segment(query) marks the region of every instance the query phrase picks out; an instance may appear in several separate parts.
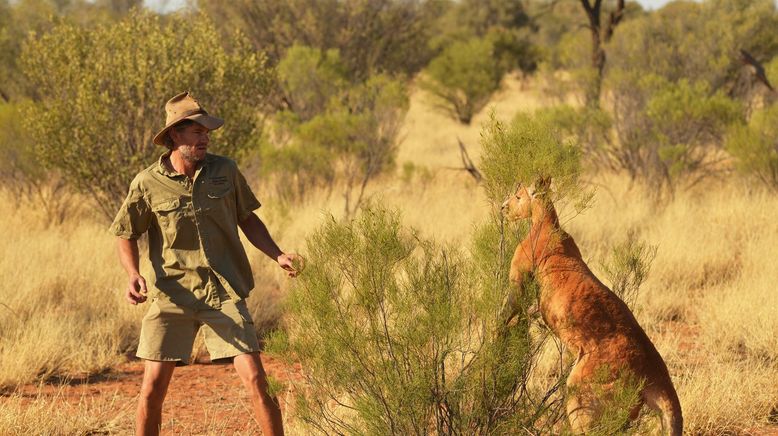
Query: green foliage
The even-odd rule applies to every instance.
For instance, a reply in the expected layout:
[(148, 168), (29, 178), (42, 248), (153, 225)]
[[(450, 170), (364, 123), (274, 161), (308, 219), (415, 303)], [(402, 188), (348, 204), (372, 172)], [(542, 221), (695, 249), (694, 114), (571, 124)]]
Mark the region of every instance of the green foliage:
[(420, 70), (429, 60), (433, 53), (428, 43), (435, 29), (432, 23), (440, 15), (444, 2), (436, 1), (374, 0), (265, 0), (260, 2), (252, 0), (235, 0), (228, 2), (212, 0), (199, 0), (196, 5), (216, 21), (217, 25), (225, 33), (231, 33), (236, 27), (242, 30), (257, 48), (267, 52), (272, 63), (278, 62), (290, 47), (300, 44), (323, 50), (335, 49), (340, 53), (346, 74), (350, 81), (360, 82), (375, 74), (410, 75)]
[[(594, 167), (626, 171), (632, 179), (647, 182), (657, 197), (692, 186), (721, 170), (723, 136), (728, 126), (740, 120), (745, 112), (735, 101), (750, 102), (754, 80), (752, 74), (744, 70), (738, 51), (744, 49), (759, 59), (769, 59), (778, 47), (778, 39), (772, 30), (778, 23), (778, 13), (772, 1), (762, 0), (751, 2), (741, 0), (730, 2), (714, 0), (703, 2), (673, 2), (653, 13), (627, 12), (627, 17), (606, 47), (608, 61), (603, 91), (607, 113), (568, 110), (551, 113), (551, 117), (568, 124), (562, 129), (584, 149), (587, 162)], [(592, 77), (588, 62), (588, 39), (567, 20), (558, 20), (553, 13), (541, 19), (540, 23), (550, 22), (551, 28), (539, 32), (558, 41), (547, 58), (551, 68), (564, 68), (578, 89), (587, 90)], [(742, 89), (740, 81), (752, 84)]]
[(704, 2), (674, 2), (656, 12), (622, 24), (608, 48), (609, 68), (642, 74), (651, 73), (673, 82), (683, 79), (705, 82), (712, 91), (717, 91), (731, 81), (742, 66), (737, 55), (738, 49), (744, 49), (759, 59), (769, 59), (778, 47), (778, 38), (774, 32), (778, 19), (775, 4), (770, 0), (745, 1), (711, 0)]
[(488, 39), (473, 38), (463, 42), (456, 42), (444, 49), (442, 53), (431, 61), (426, 70), (428, 78), (422, 82), (422, 86), (439, 100), (439, 106), (461, 123), (469, 124), (474, 114), (484, 106), (494, 91), (498, 89), (505, 70), (496, 57), (494, 43)]
[(240, 158), (245, 151), (256, 148), (261, 137), (261, 108), (273, 78), (262, 54), (254, 52), (236, 34), (230, 41), (234, 51), (228, 52), (219, 44), (220, 38), (211, 23), (203, 16), (177, 16), (165, 23), (150, 13), (135, 11), (116, 24), (101, 24), (87, 29), (68, 24), (57, 25), (51, 32), (30, 38), (24, 46), (21, 62), (28, 79), (35, 87), (40, 101), (30, 105), (25, 116), (36, 143), (36, 151), (41, 163), (50, 168), (58, 168), (69, 183), (94, 197), (105, 214), (110, 216), (119, 205), (134, 174), (152, 162), (163, 150), (151, 143), (152, 136), (164, 125), (164, 100), (183, 90), (191, 90), (210, 112), (226, 119), (225, 127), (213, 133), (212, 140), (214, 151)]
[(775, 56), (765, 67), (765, 74), (771, 84), (778, 83), (778, 56)]
[(24, 97), (27, 90), (26, 82), (20, 70), (18, 59), (21, 51), (22, 44), (28, 32), (43, 31), (52, 25), (50, 18), (57, 12), (50, 2), (35, 0), (24, 0), (12, 3), (7, 0), (0, 0), (0, 102)]
[(625, 302), (630, 309), (634, 308), (640, 287), (647, 277), (652, 263), (657, 253), (657, 247), (649, 245), (639, 239), (634, 232), (630, 232), (624, 241), (612, 247), (610, 255), (602, 265), (607, 280), (611, 285), (611, 290)]
[[(324, 434), (512, 434), (520, 428), (531, 427), (542, 414), (543, 395), (530, 396), (526, 381), (532, 357), (527, 328), (518, 326), (496, 335), (500, 303), (504, 295), (506, 258), (495, 247), (498, 233), (492, 228), (482, 232), (474, 252), (486, 255), (472, 267), (457, 250), (440, 246), (403, 227), (396, 213), (372, 207), (363, 209), (354, 221), (338, 222), (331, 218), (308, 239), (308, 266), (289, 298), (288, 334), (277, 333), (270, 341), (270, 349), (298, 362), (305, 368), (305, 388), (296, 389), (295, 413), (315, 431)], [(496, 282), (495, 273), (504, 275)], [(484, 292), (488, 288), (501, 290)]]
[(3, 188), (12, 195), (17, 204), (25, 204), (29, 207), (43, 211), (47, 219), (46, 224), (58, 224), (64, 221), (72, 210), (71, 197), (72, 192), (68, 189), (59, 174), (44, 169), (39, 162), (34, 148), (34, 144), (24, 126), (23, 103), (0, 104), (0, 154), (0, 158), (4, 163), (0, 172), (0, 180)]
[(385, 75), (377, 75), (360, 84), (350, 87), (337, 96), (330, 98), (324, 111), (299, 124), (291, 123), (292, 137), (290, 143), (268, 153), (264, 160), (269, 163), (267, 170), (295, 180), (296, 192), (285, 192), (284, 195), (299, 198), (303, 196), (306, 190), (314, 186), (331, 186), (339, 179), (344, 185), (345, 212), (352, 214), (362, 203), (366, 186), (372, 180), (393, 167), (397, 150), (399, 130), (409, 104), (407, 93), (403, 82)]
[(726, 150), (735, 158), (738, 170), (745, 175), (753, 177), (771, 189), (778, 189), (778, 103), (755, 112), (747, 124), (737, 125), (732, 126), (727, 135), (726, 142)]
[(580, 150), (571, 143), (562, 141), (562, 135), (542, 118), (520, 114), (507, 126), (493, 115), (482, 131), (482, 158), (481, 169), (485, 178), (484, 185), (488, 197), (495, 204), (501, 203), (506, 196), (514, 193), (518, 184), (530, 185), (540, 178), (551, 178), (554, 182), (554, 199), (585, 200), (586, 194), (577, 184), (581, 169), (580, 159)]
[(0, 142), (0, 155), (5, 163), (0, 171), (0, 177), (6, 186), (23, 179), (39, 180), (45, 178), (45, 174), (36, 162), (33, 145), (23, 129), (23, 117), (19, 104), (0, 104)]
[(720, 92), (712, 92), (709, 85), (702, 81), (692, 82), (683, 79), (673, 83), (652, 74), (639, 75), (632, 73), (614, 74), (610, 77), (616, 108), (613, 118), (617, 138), (611, 147), (613, 151), (611, 158), (614, 165), (627, 171), (631, 178), (641, 180), (652, 186), (658, 196), (666, 191), (672, 194), (677, 188), (692, 186), (720, 170), (720, 152), (727, 126), (736, 122), (743, 116), (741, 105)]
[(449, 2), (445, 12), (436, 22), (437, 31), (430, 41), (430, 45), (438, 51), (442, 50), (457, 42), (466, 42), (474, 38), (485, 38), (492, 42), (494, 49), (494, 56), (506, 71), (518, 68), (524, 71), (533, 71), (536, 66), (539, 51), (530, 41), (530, 18), (526, 12), (525, 2), (518, 0), (463, 0), (465, 1)]
[(463, 0), (450, 10), (456, 18), (456, 28), (449, 31), (470, 32), (470, 36), (484, 36), (495, 28), (508, 29), (516, 29), (529, 25), (530, 18), (526, 12), (525, 2), (518, 0)]
[[(583, 90), (591, 89), (597, 75), (597, 70), (592, 67), (592, 60), (591, 35), (588, 28), (577, 28), (568, 30), (560, 35), (557, 43), (549, 46), (544, 54), (544, 63), (541, 67), (544, 72), (548, 71), (549, 75), (556, 71), (564, 71), (565, 75), (561, 77), (557, 74), (548, 92), (563, 101), (567, 95), (579, 93)], [(582, 15), (577, 9), (581, 5), (575, 5), (577, 13)]]
[[(711, 144), (721, 144), (726, 127), (739, 119), (742, 115), (740, 105), (720, 92), (711, 95), (709, 88), (704, 82), (691, 83), (682, 79), (677, 83), (663, 87), (651, 97), (646, 106), (646, 114), (652, 123), (651, 141), (654, 146), (662, 174), (668, 179), (668, 183), (672, 188), (680, 179), (689, 178), (691, 184), (708, 175), (713, 170), (708, 149)], [(653, 177), (662, 177), (659, 173)]]
[(290, 109), (304, 122), (325, 111), (331, 99), (339, 96), (347, 86), (345, 73), (338, 50), (332, 49), (323, 52), (318, 49), (299, 45), (295, 45), (289, 48), (277, 67), (280, 85)]
[(619, 169), (613, 143), (613, 121), (608, 112), (600, 108), (586, 106), (578, 108), (567, 105), (558, 105), (537, 110), (535, 115), (549, 125), (554, 127), (561, 134), (564, 139), (573, 142), (581, 151), (581, 155), (586, 157), (585, 162), (595, 168)]
[(634, 407), (642, 401), (641, 394), (645, 381), (637, 378), (631, 372), (623, 370), (614, 372), (612, 368), (604, 366), (595, 371), (592, 381), (590, 391), (572, 390), (567, 393), (598, 399), (599, 413), (587, 434), (598, 436), (609, 436), (617, 434), (645, 434), (634, 430), (641, 430), (634, 427), (629, 429), (630, 415)]

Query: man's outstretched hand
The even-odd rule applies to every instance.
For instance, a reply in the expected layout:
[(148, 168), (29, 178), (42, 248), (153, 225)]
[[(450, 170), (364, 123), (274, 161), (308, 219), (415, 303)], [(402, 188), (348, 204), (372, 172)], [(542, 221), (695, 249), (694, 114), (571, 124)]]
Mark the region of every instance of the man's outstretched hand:
[(130, 304), (134, 305), (145, 302), (147, 298), (147, 289), (145, 280), (142, 276), (138, 275), (132, 275), (129, 280), (126, 295), (127, 300)]
[(305, 268), (305, 262), (303, 257), (297, 254), (293, 253), (285, 253), (278, 256), (277, 261), (280, 267), (286, 271), (287, 271), (288, 276), (293, 278), (298, 276)]

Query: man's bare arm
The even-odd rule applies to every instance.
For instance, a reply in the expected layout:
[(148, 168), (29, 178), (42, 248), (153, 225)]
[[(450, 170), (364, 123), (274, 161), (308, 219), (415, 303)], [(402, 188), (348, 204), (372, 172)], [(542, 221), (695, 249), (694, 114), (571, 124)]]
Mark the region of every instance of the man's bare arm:
[(293, 260), (301, 261), (300, 257), (294, 254), (286, 254), (281, 250), (272, 238), (265, 224), (253, 212), (243, 221), (239, 222), (239, 226), (250, 242), (258, 249), (266, 255), (277, 262), (283, 269), (287, 271), (290, 277), (294, 277), (300, 272), (293, 264)]
[(144, 279), (139, 272), (139, 252), (137, 240), (131, 239), (118, 238), (118, 249), (120, 262), (128, 275), (128, 286), (126, 292), (126, 297), (129, 303), (135, 305), (146, 301), (147, 287)]

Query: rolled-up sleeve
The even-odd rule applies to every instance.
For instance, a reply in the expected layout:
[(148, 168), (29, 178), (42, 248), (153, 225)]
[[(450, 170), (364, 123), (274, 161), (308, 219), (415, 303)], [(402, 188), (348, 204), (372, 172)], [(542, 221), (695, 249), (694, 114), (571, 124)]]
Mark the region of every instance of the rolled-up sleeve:
[(236, 168), (235, 171), (235, 189), (237, 212), (237, 216), (240, 223), (247, 219), (252, 212), (262, 206), (255, 196), (242, 173)]
[(127, 196), (109, 229), (110, 232), (116, 236), (126, 239), (137, 239), (149, 229), (152, 217), (152, 213), (144, 197), (143, 192), (140, 186), (139, 175), (132, 182)]

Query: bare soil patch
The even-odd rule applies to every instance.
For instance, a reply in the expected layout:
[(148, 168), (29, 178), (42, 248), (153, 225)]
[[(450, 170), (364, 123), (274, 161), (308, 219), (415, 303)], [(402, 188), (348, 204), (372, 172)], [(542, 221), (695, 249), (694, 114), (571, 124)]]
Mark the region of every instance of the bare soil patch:
[[(231, 363), (215, 363), (199, 360), (194, 364), (176, 368), (167, 396), (163, 413), (163, 433), (172, 434), (261, 434), (254, 419), (247, 394)], [(59, 380), (55, 383), (21, 386), (14, 394), (32, 400), (42, 397), (49, 397), (76, 405), (85, 402), (107, 405), (116, 412), (109, 414), (115, 417), (109, 431), (121, 434), (131, 434), (134, 428), (134, 414), (143, 373), (143, 361), (133, 360), (119, 366), (109, 373), (96, 376)], [(299, 376), (299, 368), (291, 367), (278, 360), (263, 354), (262, 359), (265, 370), (271, 377), (283, 382)], [(282, 399), (282, 411), (286, 408)]]

